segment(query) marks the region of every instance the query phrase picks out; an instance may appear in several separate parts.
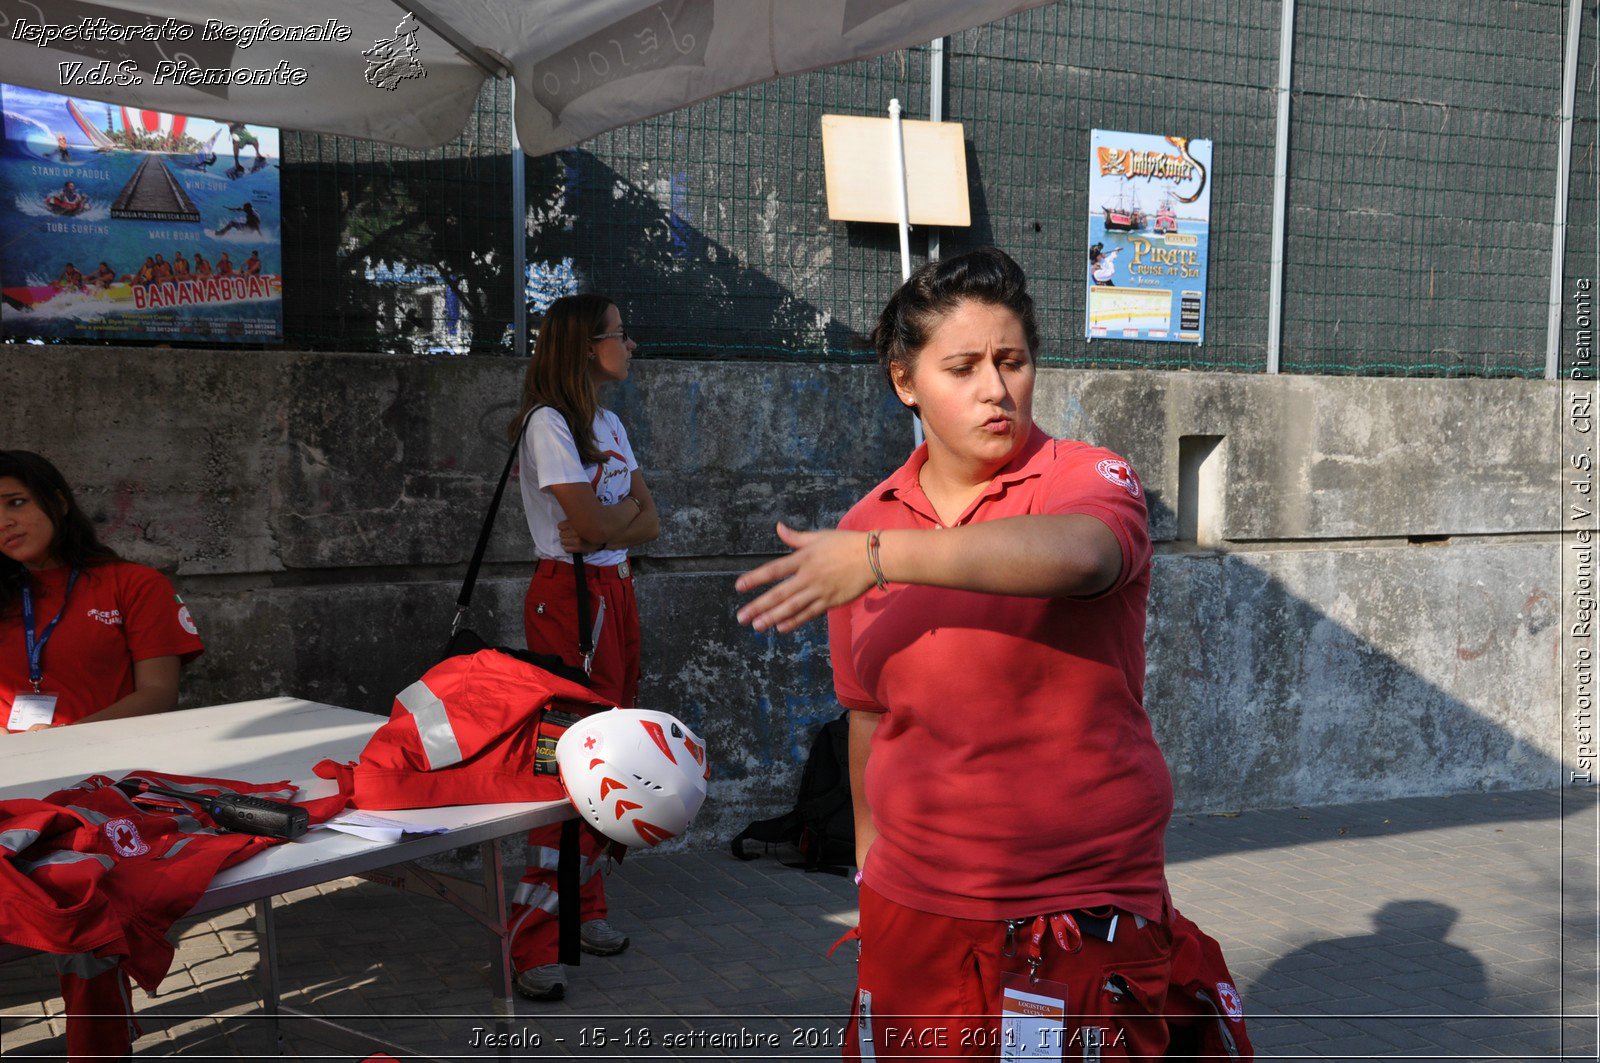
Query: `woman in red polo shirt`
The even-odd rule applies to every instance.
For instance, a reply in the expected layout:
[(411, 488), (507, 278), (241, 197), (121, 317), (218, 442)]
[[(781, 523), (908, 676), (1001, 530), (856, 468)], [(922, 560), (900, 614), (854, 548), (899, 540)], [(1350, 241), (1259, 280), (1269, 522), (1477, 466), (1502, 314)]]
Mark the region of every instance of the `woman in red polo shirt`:
[(176, 708), (180, 667), (204, 651), (192, 618), (168, 580), (153, 568), (127, 562), (101, 543), (60, 472), (46, 458), (25, 450), (0, 451), (0, 713), (7, 733), (171, 711)]
[[(827, 612), (836, 694), (850, 711), (850, 754), (861, 894), (859, 987), (846, 1057), (995, 1057), (1004, 1049), (1046, 1048), (1053, 1058), (1157, 1057), (1206, 1035), (1248, 1057), (1241, 1012), (1219, 949), (1173, 910), (1164, 873), (1164, 834), (1172, 808), (1171, 779), (1142, 705), (1145, 619), (1151, 555), (1142, 485), (1126, 461), (1105, 449), (1047, 436), (1031, 419), (1038, 333), (1024, 274), (1011, 258), (993, 248), (925, 265), (896, 292), (881, 316), (873, 337), (894, 392), (922, 418), (927, 442), (828, 532), (778, 531), (793, 552), (740, 577), (739, 592), (779, 581), (737, 613), (756, 629), (786, 632)], [(1199, 987), (1216, 1011), (1208, 1026), (1163, 1019), (1205, 1008), (1173, 986)]]
[[(567, 664), (580, 665), (576, 583), (571, 554), (584, 554), (590, 624), (596, 628), (590, 686), (624, 708), (636, 705), (640, 666), (639, 620), (627, 549), (657, 538), (660, 528), (656, 509), (619, 418), (599, 404), (598, 387), (626, 379), (636, 343), (628, 336), (618, 308), (606, 295), (584, 294), (558, 298), (545, 313), (525, 377), (518, 413), (507, 428), (513, 443), (520, 439), (520, 488), (525, 512), (538, 559), (524, 601), (525, 634), (530, 650), (559, 655)], [(560, 1000), (565, 994), (565, 971), (557, 960), (556, 875), (560, 826), (533, 830), (529, 835), (529, 866), (514, 898), (512, 947), (518, 993), (534, 1000)], [(594, 830), (582, 831), (581, 946), (597, 956), (622, 952), (629, 940), (608, 924), (600, 859), (606, 843)]]

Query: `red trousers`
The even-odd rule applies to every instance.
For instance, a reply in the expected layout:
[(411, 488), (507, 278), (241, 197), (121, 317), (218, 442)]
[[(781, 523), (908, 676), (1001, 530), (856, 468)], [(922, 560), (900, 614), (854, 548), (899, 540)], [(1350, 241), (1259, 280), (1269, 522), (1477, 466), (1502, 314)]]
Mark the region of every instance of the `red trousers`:
[[(615, 565), (603, 568), (584, 566), (590, 598), (589, 616), (591, 628), (598, 613), (600, 600), (605, 602), (605, 616), (595, 645), (589, 687), (623, 707), (636, 707), (639, 678), (640, 642), (638, 609), (632, 579), (619, 577)], [(529, 650), (560, 656), (565, 664), (581, 667), (582, 657), (579, 651), (576, 585), (571, 564), (543, 559), (537, 564), (526, 594), (524, 606), (525, 634)]]
[[(639, 620), (632, 579), (619, 577), (615, 567), (585, 567), (586, 583), (590, 593), (589, 617), (592, 626), (603, 598), (606, 608), (592, 663), (590, 687), (619, 706), (635, 706), (639, 679)], [(528, 835), (528, 866), (513, 897), (510, 917), (514, 968), (520, 971), (558, 961), (557, 876), (560, 824), (533, 830)], [(580, 667), (576, 586), (571, 564), (543, 559), (537, 566), (526, 593), (524, 612), (526, 639), (530, 650), (559, 655), (566, 664)], [(586, 825), (580, 832), (580, 922), (607, 917), (602, 866), (605, 839)]]
[[(558, 897), (557, 874), (561, 825), (557, 824), (529, 831), (527, 868), (514, 894), (509, 914), (513, 966), (518, 972), (558, 961), (559, 926), (556, 916)], [(606, 918), (607, 908), (603, 884), (604, 850), (608, 842), (585, 823), (580, 830), (579, 912), (581, 923)]]
[[(1006, 985), (1066, 1001), (1057, 1058), (1160, 1059), (1186, 1055), (1205, 1033), (1208, 1048), (1216, 1025), (1237, 1025), (1230, 1050), (1220, 1049), (1214, 1058), (1252, 1059), (1241, 1019), (1198, 1014), (1172, 988), (1175, 957), (1181, 955), (1171, 927), (1119, 912), (1113, 942), (1079, 930), (1077, 922), (1024, 921), (1008, 936), (1007, 922), (970, 920), (931, 914), (899, 905), (863, 885), (860, 892), (860, 957), (858, 985), (844, 1052), (845, 1060), (940, 1058), (999, 1059), (1002, 1044), (1001, 1011)], [(1038, 985), (1029, 985), (1029, 956), (1038, 956)], [(1183, 935), (1203, 935), (1184, 919)], [(1031, 951), (1035, 929), (1042, 931), (1036, 951)], [(1224, 967), (1216, 978), (1231, 983)], [(1197, 1029), (1183, 1028), (1192, 1019)]]

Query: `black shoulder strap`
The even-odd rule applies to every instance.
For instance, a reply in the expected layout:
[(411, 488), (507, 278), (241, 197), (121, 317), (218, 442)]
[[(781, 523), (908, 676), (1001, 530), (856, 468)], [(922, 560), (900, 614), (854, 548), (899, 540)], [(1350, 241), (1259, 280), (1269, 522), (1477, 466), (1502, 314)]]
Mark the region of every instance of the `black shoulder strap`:
[(586, 672), (594, 652), (593, 635), (590, 618), (589, 601), (586, 585), (585, 563), (581, 554), (572, 553), (573, 567), (576, 584), (577, 618), (579, 630), (578, 635), (579, 650), (585, 663)]
[[(533, 414), (543, 407), (542, 403), (532, 408), (524, 419), (521, 429), (512, 443), (504, 466), (483, 522), (457, 601), (458, 608), (452, 623), (451, 631), (452, 637), (459, 631), (468, 609), (512, 467), (515, 463)], [(581, 555), (574, 552), (572, 556), (577, 586), (579, 641), (580, 650), (587, 661), (593, 651), (593, 638), (588, 617), (589, 611), (583, 560)]]
[(492, 532), (494, 521), (501, 503), (510, 472), (519, 453), (521, 442), (533, 414), (541, 407), (535, 406), (525, 417), (521, 428), (512, 444), (480, 531), (457, 601), (458, 608), (451, 627), (452, 636), (459, 630), (469, 606), (473, 592)]

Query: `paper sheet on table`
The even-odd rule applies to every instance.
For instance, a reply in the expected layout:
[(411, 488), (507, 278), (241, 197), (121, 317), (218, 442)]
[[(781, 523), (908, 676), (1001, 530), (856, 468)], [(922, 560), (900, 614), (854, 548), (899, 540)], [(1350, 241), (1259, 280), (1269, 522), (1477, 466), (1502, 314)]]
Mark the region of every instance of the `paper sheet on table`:
[(370, 840), (388, 842), (398, 841), (404, 834), (434, 834), (447, 832), (448, 828), (409, 824), (360, 810), (348, 810), (318, 825)]

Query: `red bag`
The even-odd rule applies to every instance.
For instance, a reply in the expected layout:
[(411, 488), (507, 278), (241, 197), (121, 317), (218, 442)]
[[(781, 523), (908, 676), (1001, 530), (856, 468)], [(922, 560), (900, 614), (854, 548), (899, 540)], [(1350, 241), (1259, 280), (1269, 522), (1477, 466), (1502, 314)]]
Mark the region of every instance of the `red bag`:
[(1246, 1028), (1242, 1002), (1218, 943), (1191, 921), (1173, 909), (1170, 924), (1174, 938), (1170, 986), (1166, 1003), (1174, 1053), (1209, 1059), (1233, 1060), (1248, 1063), (1256, 1058)]

